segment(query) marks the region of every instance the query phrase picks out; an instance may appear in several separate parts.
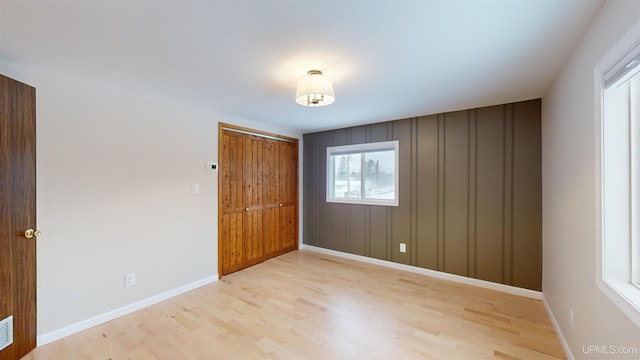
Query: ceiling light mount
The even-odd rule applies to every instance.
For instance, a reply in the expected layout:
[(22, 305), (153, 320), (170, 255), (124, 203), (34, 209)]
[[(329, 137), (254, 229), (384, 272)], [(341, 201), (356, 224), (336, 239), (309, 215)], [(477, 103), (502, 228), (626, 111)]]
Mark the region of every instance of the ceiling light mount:
[(301, 105), (311, 107), (323, 106), (331, 104), (335, 101), (335, 97), (332, 85), (328, 78), (319, 70), (309, 70), (305, 76), (299, 82), (296, 93), (296, 102)]

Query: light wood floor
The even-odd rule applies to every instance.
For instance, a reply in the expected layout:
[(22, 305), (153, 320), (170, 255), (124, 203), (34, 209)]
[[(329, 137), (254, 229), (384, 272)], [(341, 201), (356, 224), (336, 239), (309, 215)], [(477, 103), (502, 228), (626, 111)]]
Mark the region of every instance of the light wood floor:
[(540, 301), (460, 284), (307, 251), (294, 251), (250, 268), (227, 276), (217, 282), (36, 349), (22, 360), (56, 359), (257, 359), (266, 358), (293, 359), (565, 359), (564, 353), (546, 313)]

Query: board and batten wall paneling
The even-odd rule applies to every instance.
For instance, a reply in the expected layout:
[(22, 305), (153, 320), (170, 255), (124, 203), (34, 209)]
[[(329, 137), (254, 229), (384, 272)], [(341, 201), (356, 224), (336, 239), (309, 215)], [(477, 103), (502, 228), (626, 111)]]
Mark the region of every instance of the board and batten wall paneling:
[(439, 125), (438, 116), (430, 116), (416, 119), (416, 135), (417, 141), (416, 160), (421, 166), (417, 167), (416, 180), (416, 191), (415, 195), (416, 203), (416, 243), (414, 250), (416, 257), (415, 265), (423, 268), (434, 269), (439, 269), (438, 215), (439, 203), (439, 191), (438, 164), (440, 151), (438, 147)]
[[(348, 238), (349, 252), (355, 254), (365, 256), (368, 254), (368, 240), (367, 211), (368, 207), (363, 205), (354, 205), (349, 207), (348, 208), (348, 213), (349, 223)], [(348, 142), (351, 143), (367, 143), (367, 127), (363, 126), (350, 128)]]
[(317, 156), (318, 152), (317, 147), (317, 142), (315, 138), (304, 138), (303, 159), (303, 164), (314, 164), (314, 166), (308, 167), (303, 165), (304, 175), (302, 181), (302, 186), (305, 192), (313, 192), (310, 196), (304, 195), (303, 202), (303, 210), (302, 217), (303, 221), (302, 236), (306, 243), (312, 245), (317, 245), (317, 238), (316, 240), (317, 231), (316, 227), (318, 222), (316, 220), (317, 206), (317, 202), (323, 200), (318, 198), (317, 193), (319, 185), (322, 181), (318, 180), (318, 164)]
[[(316, 177), (316, 188), (312, 190), (316, 198), (315, 203), (316, 207), (315, 211), (316, 215), (316, 246), (333, 249), (332, 232), (332, 218), (331, 214), (333, 204), (327, 203), (326, 198), (326, 147), (332, 146), (332, 138), (331, 133), (323, 133), (318, 136), (316, 146), (316, 155), (315, 157), (317, 166), (315, 175)], [(304, 169), (308, 168), (305, 164)], [(306, 178), (305, 174), (302, 175)]]
[(441, 146), (444, 157), (444, 176), (443, 189), (444, 209), (441, 226), (444, 230), (443, 235), (443, 250), (444, 262), (441, 270), (450, 273), (464, 276), (469, 274), (468, 264), (469, 260), (468, 242), (469, 228), (468, 224), (469, 214), (469, 153), (468, 149), (469, 137), (469, 124), (467, 111), (460, 111), (443, 115), (444, 135), (444, 142)]
[[(401, 189), (405, 189), (410, 191), (401, 191), (399, 194), (399, 201), (404, 206), (392, 207), (384, 207), (391, 211), (391, 235), (389, 240), (390, 246), (390, 260), (396, 262), (406, 264), (410, 264), (410, 258), (412, 241), (411, 232), (412, 224), (411, 220), (412, 198), (411, 185), (414, 179), (411, 176), (412, 170), (415, 166), (412, 162), (413, 153), (412, 148), (412, 121), (406, 121), (393, 124), (392, 129), (392, 139), (396, 138), (400, 139), (399, 148), (399, 161), (400, 165), (399, 184), (395, 184)], [(399, 252), (400, 243), (405, 243), (408, 251), (404, 253)]]
[(475, 220), (475, 271), (477, 277), (487, 280), (500, 283), (505, 282), (503, 261), (504, 255), (504, 203), (505, 199), (504, 188), (505, 151), (504, 142), (504, 114), (503, 106), (495, 106), (479, 109), (476, 113), (476, 150), (475, 154), (476, 168), (476, 182), (475, 187), (482, 191), (476, 191), (474, 212), (476, 216)]
[[(304, 202), (305, 206), (304, 243), (325, 248), (541, 291), (542, 248), (541, 243), (541, 100), (536, 100), (419, 117), (309, 134), (304, 134)], [(400, 197), (398, 207), (352, 205), (326, 202), (326, 147), (331, 146), (383, 141), (400, 140)], [(399, 252), (400, 242), (407, 245), (407, 253)]]
[(541, 279), (542, 275), (541, 261), (542, 257), (542, 242), (537, 240), (542, 238), (542, 219), (541, 200), (542, 196), (541, 179), (541, 151), (531, 151), (531, 148), (541, 147), (541, 129), (540, 125), (541, 113), (541, 108), (530, 103), (526, 103), (519, 106), (513, 106), (513, 203), (512, 207), (513, 235), (513, 257), (512, 261), (514, 265), (512, 269), (512, 284), (520, 287), (531, 288), (539, 284), (532, 279)]
[[(383, 206), (368, 206), (368, 221), (370, 229), (369, 249), (370, 251), (367, 256), (385, 260), (391, 260), (390, 255), (390, 251), (391, 225), (391, 208)], [(392, 124), (389, 122), (368, 125), (369, 138), (367, 142), (379, 142), (391, 140), (391, 134)]]

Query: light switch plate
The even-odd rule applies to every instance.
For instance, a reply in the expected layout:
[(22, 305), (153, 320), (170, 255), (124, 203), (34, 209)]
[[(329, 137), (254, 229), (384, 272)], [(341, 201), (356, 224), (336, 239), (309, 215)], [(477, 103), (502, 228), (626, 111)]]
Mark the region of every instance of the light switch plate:
[(136, 280), (135, 273), (126, 273), (125, 276), (125, 287), (130, 287), (135, 285), (136, 284)]

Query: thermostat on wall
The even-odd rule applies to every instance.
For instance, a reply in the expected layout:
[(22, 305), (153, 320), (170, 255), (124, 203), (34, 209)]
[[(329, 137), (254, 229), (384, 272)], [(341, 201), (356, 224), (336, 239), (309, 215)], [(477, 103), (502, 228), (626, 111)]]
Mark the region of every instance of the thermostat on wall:
[(215, 172), (217, 172), (218, 168), (218, 164), (213, 162), (209, 162), (208, 161), (207, 166), (208, 171)]

